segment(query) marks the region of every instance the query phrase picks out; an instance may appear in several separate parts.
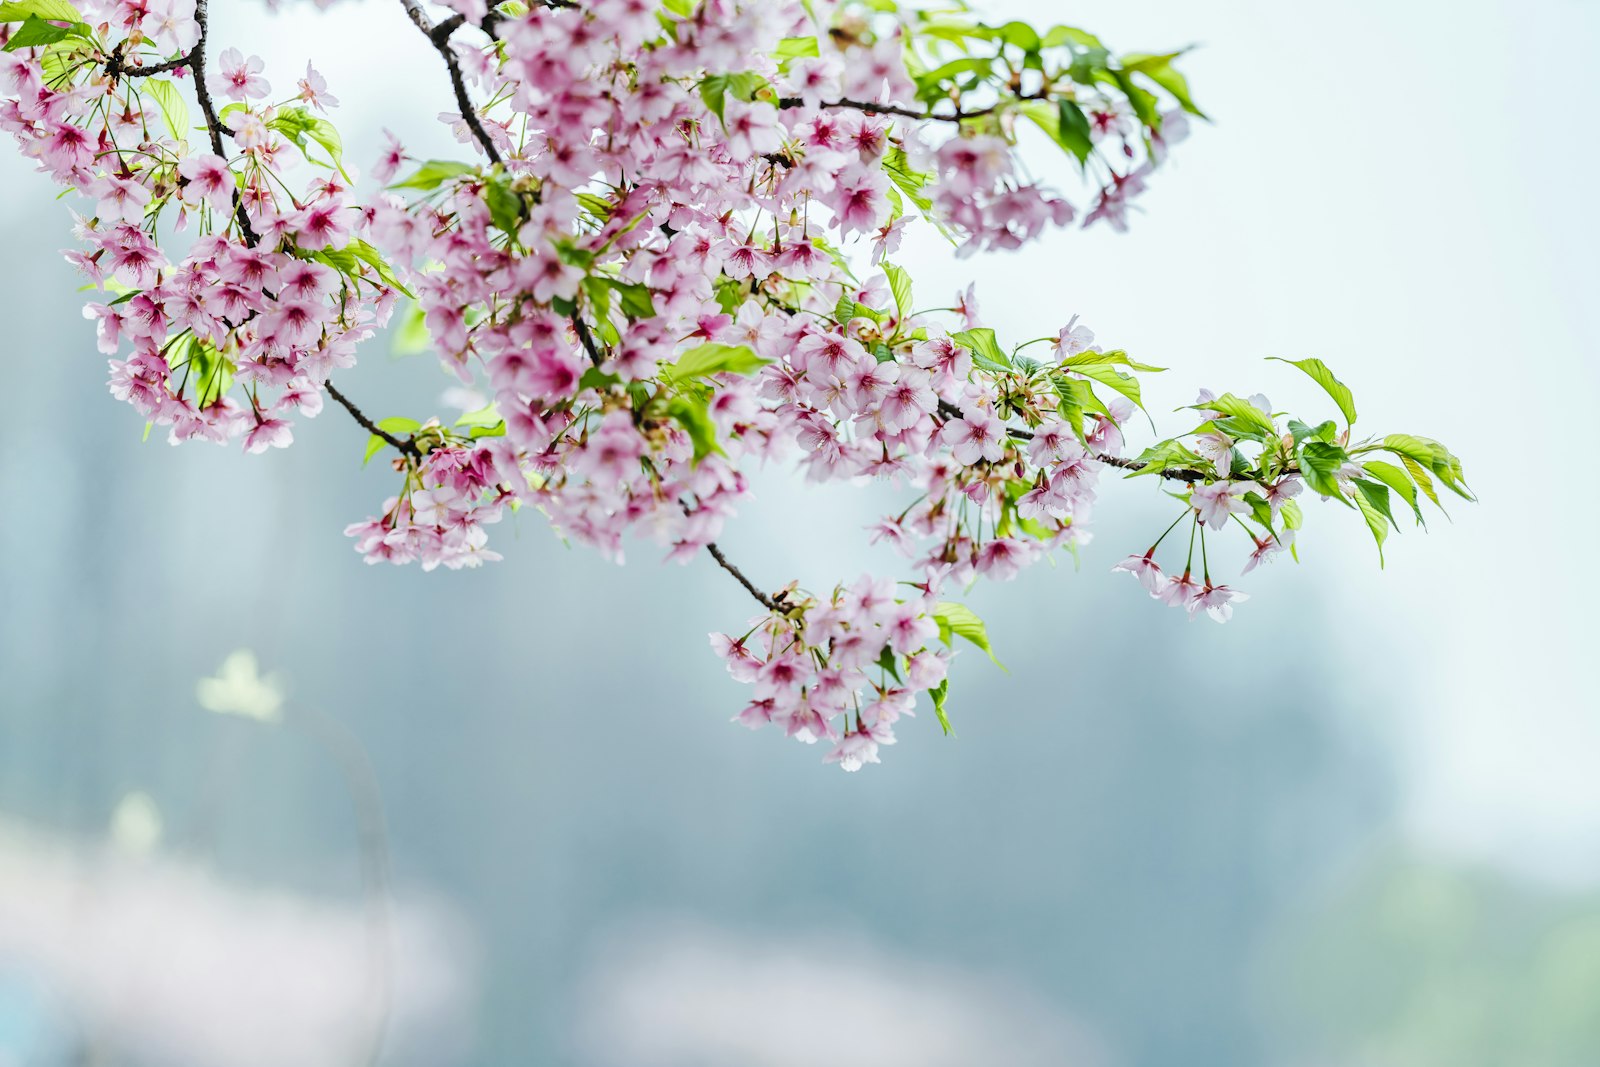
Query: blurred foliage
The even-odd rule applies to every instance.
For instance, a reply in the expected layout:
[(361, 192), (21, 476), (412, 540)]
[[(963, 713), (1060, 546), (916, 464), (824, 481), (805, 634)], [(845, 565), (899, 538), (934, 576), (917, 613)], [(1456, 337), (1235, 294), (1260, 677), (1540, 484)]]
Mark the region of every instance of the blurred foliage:
[(1395, 849), (1365, 866), (1329, 898), (1291, 918), (1271, 942), (1264, 972), (1266, 1008), (1282, 1062), (1407, 1067), (1589, 1067), (1600, 1062), (1600, 892), (1567, 893), (1514, 880), (1494, 870), (1459, 867)]

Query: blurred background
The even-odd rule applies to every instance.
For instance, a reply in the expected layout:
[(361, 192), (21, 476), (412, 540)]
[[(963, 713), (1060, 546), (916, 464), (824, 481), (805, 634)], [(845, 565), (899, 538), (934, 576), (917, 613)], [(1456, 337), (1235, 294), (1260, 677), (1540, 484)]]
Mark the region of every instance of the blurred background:
[[(934, 242), (907, 248), (924, 305), (977, 279), (985, 318), (1013, 339), (1051, 334), (1075, 312), (1107, 343), (1174, 371), (1145, 381), (1153, 412), (1190, 403), (1197, 387), (1266, 392), (1280, 408), (1326, 404), (1311, 381), (1263, 356), (1323, 357), (1355, 391), (1367, 429), (1434, 435), (1458, 451), (1483, 502), (1390, 541), (1386, 572), (1354, 517), (1311, 505), (1299, 553), (1242, 581), (1252, 598), (1226, 627), (1184, 623), (1108, 567), (1165, 525), (1166, 501), (1147, 483), (1109, 484), (1081, 571), (1067, 558), (973, 595), (1011, 675), (963, 655), (951, 699), (956, 738), (919, 717), (880, 766), (845, 777), (808, 749), (728, 725), (742, 695), (707, 652), (704, 634), (747, 618), (746, 595), (702, 559), (678, 568), (636, 544), (624, 569), (562, 545), (530, 515), (493, 531), (505, 562), (465, 574), (362, 566), (341, 531), (389, 492), (387, 472), (359, 465), (365, 436), (336, 410), (297, 427), (295, 447), (261, 456), (165, 442), (113, 399), (67, 264), (67, 209), (10, 149), (1, 153), (3, 499), (17, 508), (0, 543), (0, 1065), (783, 1065), (1083, 1064), (1087, 1067), (1589, 1067), (1600, 1061), (1600, 719), (1590, 677), (1596, 635), (1581, 546), (1600, 514), (1585, 488), (1597, 369), (1592, 55), (1600, 40), (1600, 7), (1584, 1), (991, 3), (986, 14), (1082, 24), (1122, 51), (1200, 45), (1184, 68), (1215, 125), (1198, 129), (1156, 180), (1130, 235), (1066, 232), (1023, 255), (957, 263)], [(352, 161), (371, 161), (385, 126), (423, 155), (452, 152), (433, 115), (453, 108), (439, 61), (389, 0), (348, 0), (329, 10), (214, 4), (214, 42), (261, 54), (284, 92), (311, 58), (328, 79)], [(860, 528), (893, 506), (891, 493), (812, 490), (774, 471), (721, 543), (760, 584), (823, 584), (898, 561), (867, 546)], [(393, 358), (378, 340), (340, 383), (374, 416), (429, 414), (448, 383), (429, 356)], [(1035, 170), (1066, 175), (1061, 156), (1039, 152)]]

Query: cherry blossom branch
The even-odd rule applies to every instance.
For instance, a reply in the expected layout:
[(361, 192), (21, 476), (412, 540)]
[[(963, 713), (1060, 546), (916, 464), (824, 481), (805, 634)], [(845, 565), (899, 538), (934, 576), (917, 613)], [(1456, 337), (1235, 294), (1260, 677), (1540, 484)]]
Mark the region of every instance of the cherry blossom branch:
[[(1103, 452), (1094, 452), (1090, 454), (1098, 461), (1117, 468), (1136, 471), (1144, 469), (1145, 465), (1135, 460), (1116, 456)], [(1196, 482), (1205, 480), (1207, 476), (1202, 472), (1186, 469), (1169, 469), (1158, 472), (1161, 477), (1186, 482)], [(941, 399), (937, 402), (939, 412), (949, 418), (962, 419), (963, 414), (960, 408), (946, 400)], [(1008, 434), (1014, 439), (1024, 441), (1032, 441), (1035, 435), (1031, 432), (1022, 428), (1007, 427)]]
[(190, 65), (192, 53), (187, 53), (179, 57), (150, 66), (127, 67), (124, 55), (125, 42), (121, 42), (113, 50), (103, 71), (114, 83), (119, 77), (146, 77), (179, 69)]
[[(434, 40), (436, 47), (441, 46), (457, 30), (469, 22), (465, 15), (458, 13), (443, 20), (435, 26), (430, 33), (430, 38)], [(488, 36), (496, 37), (495, 28), (508, 17), (502, 12), (491, 8), (487, 13), (476, 25)], [(540, 0), (543, 7), (553, 10), (578, 8), (580, 6), (572, 0)]]
[(449, 37), (460, 24), (450, 27), (449, 32), (439, 33), (440, 29), (452, 21), (448, 19), (436, 26), (431, 23), (418, 0), (400, 0), (408, 16), (439, 53), (447, 66), (453, 90), (462, 118), (492, 164), (500, 164), (502, 160), (471, 102), (459, 62), (449, 43)]
[(415, 459), (421, 459), (421, 452), (413, 438), (400, 438), (386, 431), (371, 420), (330, 381), (324, 383), (327, 391), (334, 400), (347, 410), (357, 423), (373, 435), (378, 437), (403, 454)]
[(704, 546), (720, 567), (726, 571), (770, 612), (779, 613), (782, 609), (778, 599), (764, 594), (743, 574), (741, 570), (728, 559), (716, 543), (712, 542)]
[(604, 358), (592, 334), (583, 318), (575, 311), (571, 317), (575, 332), (593, 366), (598, 368), (602, 365)]
[[(953, 114), (947, 115), (916, 110), (897, 105), (843, 98), (838, 100), (821, 102), (818, 106), (824, 109), (839, 109), (854, 110), (869, 114), (890, 115), (922, 120), (955, 123), (992, 114), (1000, 108), (1004, 101), (973, 110), (958, 110)], [(779, 109), (788, 109), (807, 106), (807, 102), (799, 97), (781, 97), (775, 103)], [(1048, 98), (1047, 90), (1042, 90), (1013, 98), (1018, 102)]]

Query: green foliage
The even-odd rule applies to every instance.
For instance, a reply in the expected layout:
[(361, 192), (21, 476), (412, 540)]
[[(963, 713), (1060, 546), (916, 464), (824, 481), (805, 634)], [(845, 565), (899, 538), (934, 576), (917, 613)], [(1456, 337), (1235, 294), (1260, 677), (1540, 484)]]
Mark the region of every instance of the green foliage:
[(687, 380), (706, 377), (719, 373), (747, 375), (770, 363), (747, 346), (711, 342), (685, 350), (675, 363), (665, 367), (663, 371), (675, 380)]
[(756, 94), (764, 90), (770, 91), (770, 85), (763, 76), (752, 71), (746, 71), (730, 74), (717, 74), (706, 77), (699, 84), (699, 91), (708, 109), (720, 120), (725, 121), (726, 98), (729, 94), (744, 102), (752, 101)]
[(424, 163), (408, 177), (389, 186), (390, 189), (413, 189), (427, 191), (436, 189), (448, 180), (475, 172), (477, 168), (470, 164), (444, 160), (432, 160)]
[(31, 19), (82, 24), (85, 20), (73, 5), (65, 0), (4, 0), (0, 5), (0, 22), (21, 22)]
[(175, 141), (183, 141), (189, 128), (190, 116), (188, 105), (181, 95), (175, 83), (167, 79), (151, 78), (142, 82), (140, 86), (141, 91), (151, 96), (160, 107), (166, 128)]
[(1343, 414), (1348, 425), (1353, 425), (1357, 416), (1352, 392), (1347, 386), (1336, 378), (1331, 371), (1321, 360), (1313, 358), (1298, 360), (1290, 360), (1279, 357), (1268, 357), (1277, 361), (1287, 363), (1300, 369), (1314, 380), (1333, 398)]
[(706, 399), (695, 395), (679, 394), (667, 403), (667, 415), (681, 425), (690, 438), (693, 446), (693, 462), (697, 464), (710, 454), (724, 454), (716, 439), (715, 425), (709, 414)]
[[(403, 417), (391, 417), (376, 421), (376, 425), (386, 433), (398, 437), (402, 435), (411, 434), (421, 429), (421, 423), (414, 419)], [(369, 437), (362, 463), (363, 467), (380, 451), (389, 443), (379, 434), (373, 434)]]
[(971, 351), (974, 364), (982, 369), (992, 372), (1000, 372), (1014, 369), (1010, 359), (998, 343), (994, 330), (987, 328), (975, 328), (950, 334), (951, 339)]
[(948, 646), (953, 644), (953, 635), (962, 637), (986, 653), (995, 665), (1006, 671), (1004, 666), (995, 655), (990, 644), (984, 622), (967, 606), (954, 602), (938, 602), (934, 607), (933, 618), (939, 629), (941, 640)]
[(308, 147), (308, 140), (319, 144), (328, 154), (333, 165), (343, 174), (342, 159), (343, 148), (342, 139), (337, 130), (329, 121), (314, 114), (309, 109), (298, 107), (286, 107), (278, 110), (277, 114), (267, 123), (269, 127), (282, 133), (305, 154)]

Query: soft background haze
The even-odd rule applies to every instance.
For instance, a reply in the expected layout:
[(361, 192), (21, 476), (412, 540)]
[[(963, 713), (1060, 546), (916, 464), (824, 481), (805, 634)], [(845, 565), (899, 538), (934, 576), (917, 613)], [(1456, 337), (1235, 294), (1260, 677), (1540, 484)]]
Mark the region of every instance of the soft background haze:
[[(67, 209), (9, 148), (0, 155), (0, 306), (4, 312), (0, 655), (0, 1064), (359, 1064), (367, 1053), (374, 928), (394, 983), (387, 1063), (445, 1065), (1085, 1064), (1124, 1067), (1584, 1067), (1600, 1062), (1600, 712), (1588, 670), (1597, 634), (1580, 566), (1600, 510), (1585, 486), (1596, 395), (1594, 61), (1600, 8), (1588, 1), (992, 3), (987, 15), (1082, 24), (1124, 51), (1201, 44), (1184, 68), (1215, 125), (1197, 129), (1147, 195), (1132, 234), (1065, 232), (1022, 255), (956, 263), (934, 242), (906, 250), (925, 305), (976, 279), (986, 319), (1009, 338), (1042, 336), (1078, 312), (1104, 341), (1174, 371), (1145, 380), (1152, 412), (1190, 403), (1197, 386), (1266, 392), (1280, 408), (1326, 405), (1312, 383), (1264, 356), (1321, 356), (1356, 390), (1363, 427), (1438, 436), (1460, 453), (1482, 502), (1391, 541), (1384, 572), (1358, 519), (1311, 505), (1298, 568), (1286, 559), (1243, 582), (1253, 598), (1227, 627), (1186, 623), (1107, 568), (1164, 526), (1165, 502), (1148, 483), (1109, 484), (1081, 572), (1067, 558), (973, 595), (1012, 674), (963, 655), (951, 694), (957, 739), (919, 717), (881, 765), (849, 777), (816, 762), (821, 753), (728, 725), (741, 695), (705, 649), (705, 631), (738, 626), (749, 600), (706, 560), (665, 567), (641, 544), (622, 569), (561, 545), (529, 515), (493, 531), (505, 563), (461, 574), (362, 566), (339, 530), (384, 498), (387, 473), (359, 467), (364, 435), (333, 407), (271, 455), (140, 441), (138, 415), (113, 401), (67, 264)], [(432, 115), (453, 108), (441, 64), (389, 0), (350, 0), (329, 11), (214, 2), (214, 42), (260, 53), (280, 91), (313, 59), (345, 104), (335, 115), (355, 162), (371, 161), (384, 125), (425, 155), (451, 151)], [(721, 543), (762, 584), (826, 582), (892, 564), (859, 530), (891, 504), (881, 493), (815, 492), (774, 471)], [(290, 698), (278, 727), (201, 712), (194, 683), (241, 646), (282, 676)], [(425, 355), (392, 362), (380, 340), (340, 383), (374, 415), (426, 414), (448, 382)], [(366, 892), (356, 807), (370, 802), (365, 758), (383, 799), (392, 893)], [(1035, 169), (1068, 176), (1060, 156), (1039, 152)]]

